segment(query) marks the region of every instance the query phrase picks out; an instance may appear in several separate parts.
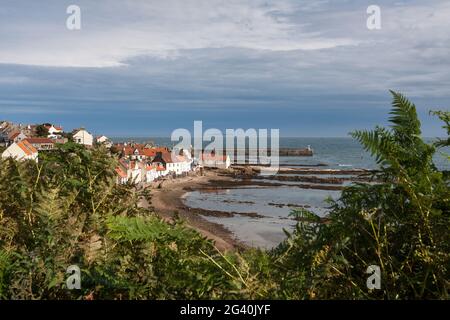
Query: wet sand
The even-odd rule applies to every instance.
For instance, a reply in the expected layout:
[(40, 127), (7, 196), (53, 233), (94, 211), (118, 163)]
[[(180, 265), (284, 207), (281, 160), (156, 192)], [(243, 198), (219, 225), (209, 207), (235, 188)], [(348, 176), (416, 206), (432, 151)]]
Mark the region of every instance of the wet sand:
[(151, 203), (144, 200), (141, 201), (141, 205), (148, 208), (153, 208), (156, 213), (168, 221), (172, 221), (175, 215), (186, 221), (187, 225), (197, 230), (205, 237), (214, 241), (217, 249), (224, 251), (247, 247), (238, 241), (231, 232), (221, 225), (207, 221), (201, 215), (206, 213), (196, 209), (186, 207), (183, 203), (182, 198), (188, 191), (211, 187), (211, 181), (214, 181), (214, 185), (220, 185), (220, 182), (232, 181), (232, 176), (223, 175), (213, 170), (205, 170), (203, 177), (192, 172), (190, 176), (179, 178), (165, 180), (161, 182), (154, 182), (149, 185), (151, 192)]

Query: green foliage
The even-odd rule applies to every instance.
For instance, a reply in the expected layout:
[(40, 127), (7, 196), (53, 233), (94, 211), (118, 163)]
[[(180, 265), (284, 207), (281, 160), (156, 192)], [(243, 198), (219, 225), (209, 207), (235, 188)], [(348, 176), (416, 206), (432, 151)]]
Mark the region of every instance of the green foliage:
[[(211, 242), (205, 239), (197, 232), (185, 226), (182, 221), (165, 222), (151, 212), (137, 205), (141, 198), (149, 196), (147, 190), (137, 191), (133, 185), (119, 185), (115, 183), (114, 169), (117, 161), (108, 156), (104, 148), (88, 150), (76, 144), (69, 143), (59, 146), (55, 151), (40, 154), (39, 164), (32, 162), (18, 162), (11, 159), (0, 161), (0, 298), (12, 299), (194, 299), (250, 297), (258, 295), (260, 288), (253, 284), (248, 265), (243, 258), (236, 254), (225, 255), (218, 251)], [(65, 283), (67, 267), (74, 264), (82, 269), (82, 290), (67, 290)]]
[[(301, 213), (301, 219), (294, 232), (275, 252), (277, 273), (286, 280), (280, 284), (279, 292), (283, 292), (285, 298), (308, 298), (417, 299), (448, 299), (450, 255), (450, 219), (448, 182), (433, 164), (432, 157), (436, 150), (434, 145), (427, 145), (420, 136), (420, 125), (414, 105), (401, 95), (393, 92), (393, 107), (390, 120), (392, 124), (389, 129), (377, 127), (374, 131), (357, 131), (351, 134), (381, 163), (381, 170), (375, 176), (377, 183), (352, 185), (344, 190), (340, 199), (334, 202), (327, 222), (319, 224), (312, 214)], [(369, 265), (379, 265), (382, 272), (382, 289), (370, 292), (366, 286), (366, 270)]]
[[(114, 169), (118, 163), (102, 148), (88, 149), (73, 143), (58, 146), (55, 151), (40, 154), (39, 162), (18, 162), (11, 159), (0, 160), (0, 299), (293, 299), (448, 299), (450, 255), (450, 228), (448, 179), (437, 170), (432, 160), (437, 149), (448, 144), (448, 139), (434, 144), (426, 144), (420, 136), (420, 125), (414, 105), (401, 95), (393, 92), (393, 105), (390, 128), (377, 127), (374, 131), (357, 131), (351, 134), (379, 161), (380, 170), (374, 174), (374, 183), (358, 183), (345, 188), (339, 201), (330, 201), (330, 214), (325, 220), (304, 209), (294, 211), (291, 216), (298, 221), (293, 233), (286, 231), (287, 239), (272, 251), (253, 249), (223, 253), (216, 249), (213, 243), (177, 219), (172, 222), (163, 221), (154, 213), (138, 205), (142, 199), (150, 200), (151, 195), (146, 189), (138, 190), (132, 185), (116, 185)], [(82, 290), (68, 290), (65, 283), (67, 267), (76, 264), (82, 271)], [(369, 291), (366, 286), (368, 265), (377, 265), (381, 267), (382, 290)], [(444, 123), (449, 133), (449, 112), (434, 112)]]
[(7, 293), (7, 289), (6, 285), (8, 281), (6, 277), (9, 272), (10, 266), (10, 258), (8, 253), (2, 250), (0, 252), (0, 299), (2, 299), (6, 297)]
[(443, 128), (446, 130), (447, 134), (447, 139), (439, 139), (435, 144), (435, 146), (439, 148), (446, 147), (450, 146), (450, 112), (448, 111), (431, 111), (430, 114), (437, 116), (440, 120), (444, 122)]
[(36, 127), (36, 135), (39, 137), (47, 137), (49, 133), (48, 129), (46, 128), (45, 124), (41, 124)]

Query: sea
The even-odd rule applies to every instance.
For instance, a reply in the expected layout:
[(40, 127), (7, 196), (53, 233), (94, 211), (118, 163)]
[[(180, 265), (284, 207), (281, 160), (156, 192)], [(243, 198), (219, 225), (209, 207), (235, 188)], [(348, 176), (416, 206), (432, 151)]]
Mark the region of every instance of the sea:
[[(273, 186), (248, 185), (215, 191), (195, 191), (185, 194), (183, 201), (188, 207), (239, 213), (231, 217), (220, 217), (204, 216), (207, 220), (224, 226), (240, 241), (250, 246), (269, 249), (275, 247), (287, 237), (284, 231), (292, 232), (296, 222), (289, 214), (297, 207), (306, 208), (320, 216), (326, 216), (329, 211), (329, 203), (327, 199), (339, 199), (340, 191), (306, 188), (302, 187), (302, 182), (291, 181), (259, 180), (254, 181), (278, 184)], [(377, 169), (378, 167), (372, 156), (364, 150), (359, 143), (351, 138), (280, 138), (279, 148), (304, 148), (309, 146), (314, 150), (314, 155), (310, 157), (280, 157), (281, 168), (310, 168), (315, 170), (332, 169), (350, 170), (357, 169)], [(176, 143), (171, 142), (169, 138), (123, 138), (112, 139), (116, 142), (133, 141), (140, 143), (150, 142), (156, 145), (172, 146)], [(446, 148), (437, 153), (434, 158), (435, 165), (441, 170), (450, 170), (450, 163), (446, 157), (450, 152), (450, 148)], [(258, 213), (259, 217), (252, 217), (245, 213)], [(317, 177), (327, 177), (327, 175), (310, 174)], [(336, 177), (352, 177), (345, 175), (332, 175)], [(427, 142), (432, 142), (434, 139), (428, 137)], [(347, 182), (343, 185), (351, 183)]]

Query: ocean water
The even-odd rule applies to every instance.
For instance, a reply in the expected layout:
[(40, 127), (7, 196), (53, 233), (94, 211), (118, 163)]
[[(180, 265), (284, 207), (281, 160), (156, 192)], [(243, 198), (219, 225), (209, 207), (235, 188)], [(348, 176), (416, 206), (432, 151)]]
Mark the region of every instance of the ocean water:
[[(266, 179), (255, 179), (255, 182), (278, 183), (283, 182), (284, 186), (247, 186), (240, 188), (233, 188), (212, 192), (194, 191), (185, 195), (183, 201), (188, 207), (242, 213), (229, 217), (220, 217), (204, 216), (207, 220), (222, 225), (232, 232), (237, 239), (251, 246), (266, 248), (271, 248), (279, 244), (286, 237), (282, 229), (292, 230), (296, 223), (289, 215), (296, 206), (305, 207), (320, 216), (324, 216), (329, 212), (327, 198), (338, 199), (340, 195), (340, 191), (300, 188), (306, 182), (272, 180)], [(315, 154), (311, 157), (280, 157), (281, 169), (288, 167), (296, 168), (329, 169), (376, 169), (377, 165), (372, 157), (354, 140), (350, 138), (280, 138), (280, 147), (293, 148), (304, 148), (310, 145)], [(134, 140), (136, 142), (152, 142), (158, 145), (171, 146), (175, 145), (167, 138), (115, 138), (115, 142)], [(434, 159), (436, 166), (442, 170), (450, 170), (450, 164), (443, 154), (437, 154)], [(245, 213), (257, 213), (263, 216), (257, 218), (246, 216)], [(335, 176), (351, 178), (351, 175), (340, 174)], [(320, 175), (310, 174), (313, 176), (326, 177), (330, 175)], [(448, 148), (442, 152), (450, 154), (450, 149)], [(351, 184), (351, 181), (345, 181), (343, 186)]]

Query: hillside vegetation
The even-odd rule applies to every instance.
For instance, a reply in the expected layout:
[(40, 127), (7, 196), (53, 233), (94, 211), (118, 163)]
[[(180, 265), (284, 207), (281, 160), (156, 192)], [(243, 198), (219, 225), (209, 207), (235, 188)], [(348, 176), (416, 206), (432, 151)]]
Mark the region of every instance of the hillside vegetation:
[[(119, 185), (115, 183), (116, 160), (110, 157), (104, 148), (89, 150), (72, 143), (59, 146), (56, 151), (40, 154), (39, 163), (0, 160), (0, 299), (307, 299), (448, 299), (450, 255), (449, 181), (447, 174), (436, 169), (432, 157), (440, 148), (449, 146), (448, 138), (429, 145), (421, 138), (420, 125), (415, 106), (401, 95), (393, 92), (393, 103), (389, 128), (378, 127), (371, 131), (358, 131), (351, 134), (377, 159), (381, 169), (377, 174), (377, 184), (354, 184), (346, 188), (338, 201), (330, 201), (331, 212), (326, 224), (311, 212), (300, 210), (291, 213), (300, 220), (295, 229), (279, 247), (270, 251), (252, 249), (239, 252), (219, 252), (213, 243), (179, 221), (168, 223), (138, 204), (139, 198), (145, 196), (147, 191), (138, 191), (131, 185)], [(381, 269), (381, 290), (368, 290), (366, 268), (375, 264)], [(81, 290), (68, 290), (66, 270), (72, 264), (81, 268)], [(449, 134), (449, 112), (436, 112)]]

